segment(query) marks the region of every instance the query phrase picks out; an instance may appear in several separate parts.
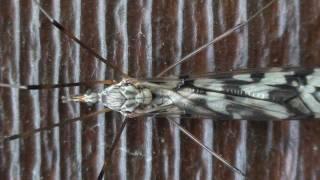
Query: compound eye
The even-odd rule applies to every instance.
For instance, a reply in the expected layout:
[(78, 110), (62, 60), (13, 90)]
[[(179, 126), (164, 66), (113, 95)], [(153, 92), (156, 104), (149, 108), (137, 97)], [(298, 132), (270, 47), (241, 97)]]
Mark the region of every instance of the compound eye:
[(93, 92), (91, 89), (87, 89), (89, 90), (86, 90), (85, 95), (89, 95), (90, 94)]

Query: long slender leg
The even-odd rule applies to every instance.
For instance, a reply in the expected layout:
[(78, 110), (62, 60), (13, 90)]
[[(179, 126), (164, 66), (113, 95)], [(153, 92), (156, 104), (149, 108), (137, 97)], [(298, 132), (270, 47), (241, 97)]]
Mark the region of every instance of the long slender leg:
[(229, 168), (233, 171), (240, 174), (245, 177), (246, 177), (245, 173), (240, 170), (237, 168), (233, 166), (222, 157), (218, 154), (213, 151), (207, 146), (204, 144), (187, 130), (184, 128), (178, 123), (173, 119), (169, 117), (167, 119), (177, 127), (179, 128), (179, 130), (191, 139), (192, 139), (192, 141), (196, 143), (208, 152), (213, 156), (220, 161)]
[(196, 49), (192, 52), (188, 54), (184, 57), (168, 67), (164, 70), (159, 73), (156, 77), (161, 77), (170, 70), (176, 66), (186, 61), (192, 57), (193, 56), (197, 54), (211, 45), (227, 37), (237, 30), (245, 26), (256, 17), (263, 12), (264, 12), (264, 10), (271, 6), (276, 0), (271, 0), (271, 1), (249, 18), (246, 21), (239, 24), (225, 32), (212, 40)]
[(56, 84), (49, 84), (31, 85), (15, 85), (3, 83), (0, 83), (0, 87), (7, 88), (12, 88), (24, 90), (32, 90), (49, 89), (66, 87), (70, 87), (86, 85), (102, 84), (111, 85), (109, 84), (113, 84), (117, 81), (111, 80), (103, 80), (101, 81), (88, 81), (72, 83)]
[(43, 9), (40, 4), (37, 0), (33, 0), (38, 6), (40, 10), (51, 23), (51, 24), (57, 28), (64, 34), (68, 37), (73, 40), (83, 48), (86, 50), (95, 57), (102, 62), (103, 62), (108, 65), (124, 77), (129, 77), (128, 75), (120, 70), (120, 68), (113, 64), (109, 61), (103, 57), (93, 49), (84, 43), (72, 33), (65, 29), (64, 26), (57, 21), (51, 16), (50, 16), (48, 12)]
[(125, 128), (127, 124), (129, 119), (125, 117), (123, 117), (122, 123), (118, 133), (117, 134), (114, 141), (113, 142), (110, 149), (109, 153), (107, 153), (107, 156), (102, 168), (97, 179), (99, 180), (103, 180), (102, 179), (105, 173), (109, 172), (109, 168), (111, 167), (112, 160), (112, 156), (116, 146), (117, 146), (124, 129)]
[(26, 132), (14, 135), (6, 136), (0, 139), (0, 143), (2, 143), (18, 139), (25, 138), (26, 138), (37, 133), (44, 131), (50, 130), (56, 127), (61, 127), (67, 124), (72, 123), (77, 121), (86, 119), (97, 115), (101, 113), (105, 113), (111, 111), (110, 109), (104, 109), (88, 114), (87, 115), (66, 120), (55, 124), (49, 125), (51, 126), (42, 127)]

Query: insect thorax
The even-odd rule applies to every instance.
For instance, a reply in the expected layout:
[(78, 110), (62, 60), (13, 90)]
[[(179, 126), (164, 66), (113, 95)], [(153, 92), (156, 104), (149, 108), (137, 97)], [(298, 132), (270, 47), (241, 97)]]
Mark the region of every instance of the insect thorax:
[(152, 95), (151, 91), (147, 88), (141, 88), (137, 87), (132, 84), (123, 82), (119, 83), (111, 86), (98, 93), (100, 97), (100, 102), (105, 106), (113, 110), (124, 113), (130, 113), (134, 112), (137, 107), (145, 106), (149, 104), (152, 100)]

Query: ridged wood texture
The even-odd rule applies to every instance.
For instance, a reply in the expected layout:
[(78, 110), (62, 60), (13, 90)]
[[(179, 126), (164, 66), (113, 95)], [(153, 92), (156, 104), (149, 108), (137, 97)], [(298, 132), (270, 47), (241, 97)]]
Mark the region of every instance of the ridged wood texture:
[[(146, 0), (142, 1), (116, 0), (101, 1), (95, 0), (78, 0), (70, 1), (49, 0), (41, 1), (41, 6), (84, 42), (112, 62), (118, 65), (132, 77), (151, 78), (166, 67), (190, 52), (249, 17), (266, 4), (269, 0), (196, 0), (158, 1)], [(279, 0), (251, 23), (224, 40), (206, 49), (167, 75), (199, 74), (237, 69), (268, 67), (301, 66), (320, 66), (320, 0)], [(255, 122), (239, 121), (216, 121), (212, 119), (182, 119), (178, 121), (207, 145), (240, 169), (246, 172), (250, 179), (320, 179), (320, 121)], [(42, 84), (104, 79), (122, 79), (115, 72), (98, 61), (51, 25), (31, 0), (0, 0), (0, 81), (13, 84)], [(121, 115), (110, 112), (95, 119), (74, 123), (23, 139), (0, 145), (0, 179), (95, 179), (101, 168), (108, 150), (121, 123)], [(153, 118), (139, 118), (130, 120), (113, 157), (112, 170), (105, 175), (110, 179), (241, 179), (241, 175), (235, 174), (187, 138), (165, 119)], [(90, 107), (73, 103), (62, 104), (59, 98), (64, 95), (83, 93), (90, 87), (36, 91), (20, 91), (0, 88), (0, 135), (5, 136), (27, 131), (34, 128), (47, 125), (91, 112), (103, 107)]]

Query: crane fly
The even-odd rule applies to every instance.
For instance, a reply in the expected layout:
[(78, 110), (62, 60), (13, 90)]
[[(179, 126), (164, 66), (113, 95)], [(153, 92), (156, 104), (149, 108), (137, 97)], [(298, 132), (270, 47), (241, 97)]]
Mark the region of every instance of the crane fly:
[[(213, 43), (213, 32), (238, 32), (238, 46), (248, 48), (246, 43), (241, 43), (248, 35), (247, 20), (253, 21), (256, 15), (247, 16), (246, 5), (239, 1), (238, 14), (239, 18), (235, 20), (217, 18), (220, 27), (212, 30), (214, 13), (218, 16), (224, 14), (225, 6), (236, 7), (232, 2), (188, 2), (172, 4), (152, 4), (151, 2), (126, 4), (122, 2), (89, 2), (81, 7), (78, 2), (61, 2), (61, 10), (65, 7), (76, 17), (85, 17), (81, 26), (78, 18), (73, 19), (72, 34), (68, 28), (57, 23), (71, 17), (58, 11), (59, 2), (42, 2), (38, 7), (36, 3), (11, 1), (7, 6), (11, 7), (2, 14), (19, 21), (6, 26), (24, 30), (12, 32), (14, 43), (22, 41), (21, 45), (11, 44), (13, 49), (1, 48), (5, 52), (3, 59), (7, 59), (6, 53), (10, 52), (15, 60), (11, 62), (4, 61), (5, 67), (2, 71), (9, 73), (14, 70), (13, 75), (2, 79), (15, 82), (1, 83), (3, 87), (11, 87), (10, 92), (2, 91), (3, 96), (7, 93), (12, 95), (4, 97), (3, 104), (11, 101), (13, 109), (8, 110), (5, 105), (1, 106), (2, 128), (4, 139), (7, 143), (1, 149), (6, 156), (2, 157), (2, 172), (7, 178), (20, 174), (24, 177), (79, 178), (103, 177), (114, 178), (136, 177), (149, 179), (153, 176), (175, 179), (186, 177), (211, 178), (216, 175), (226, 177), (234, 175), (226, 167), (233, 170), (236, 178), (242, 177), (242, 171), (247, 171), (248, 175), (254, 177), (254, 173), (248, 172), (252, 167), (243, 162), (243, 153), (246, 143), (244, 139), (247, 135), (244, 131), (250, 126), (250, 122), (218, 122), (214, 125), (212, 120), (198, 120), (193, 114), (216, 120), (262, 120), (307, 119), (318, 117), (316, 106), (305, 99), (295, 99), (298, 94), (310, 90), (315, 99), (319, 98), (317, 87), (319, 70), (315, 68), (307, 68), (275, 70), (254, 70), (243, 73), (209, 74), (202, 76), (188, 76), (161, 78), (166, 71), (154, 69), (154, 73), (142, 71), (143, 67), (161, 66), (169, 67), (169, 59), (178, 60), (184, 57), (200, 56), (187, 65), (173, 66), (176, 73), (182, 70), (190, 71), (194, 67), (195, 73), (205, 67), (212, 68), (211, 63), (214, 58), (217, 68), (227, 65), (217, 59), (226, 56), (221, 46), (217, 50), (205, 43)], [(125, 130), (120, 134), (119, 117), (112, 119), (109, 115), (104, 122), (102, 115), (92, 121), (87, 119), (99, 115), (86, 107), (81, 107), (81, 118), (69, 119), (79, 112), (79, 107), (73, 103), (59, 104), (58, 94), (79, 94), (79, 89), (50, 90), (26, 92), (19, 92), (16, 88), (37, 89), (45, 88), (53, 86), (20, 86), (15, 84), (38, 84), (49, 81), (45, 84), (57, 84), (61, 80), (71, 86), (80, 84), (69, 84), (80, 80), (75, 74), (80, 74), (80, 78), (85, 85), (104, 83), (110, 86), (104, 90), (91, 91), (82, 96), (65, 96), (64, 101), (85, 101), (94, 104), (98, 99), (109, 108), (120, 112), (126, 119)], [(238, 145), (228, 144), (233, 151), (228, 160), (221, 159), (224, 163), (218, 162), (206, 150), (212, 151), (213, 141), (212, 129), (219, 131), (224, 125), (231, 126), (228, 138), (238, 136)], [(126, 93), (134, 93), (139, 104), (127, 103), (124, 109), (116, 104), (121, 100), (118, 95), (113, 104), (110, 94), (124, 88)], [(236, 68), (246, 66), (248, 51), (237, 49), (234, 55)], [(93, 81), (94, 77), (105, 79), (105, 71), (125, 78), (117, 84), (112, 80)], [(191, 143), (198, 141), (195, 137), (188, 143), (184, 142), (184, 132), (190, 136), (189, 130), (202, 138), (202, 147)], [(273, 1), (257, 4), (260, 10), (257, 17), (261, 18)], [(58, 28), (67, 34), (69, 38), (64, 37), (55, 30), (49, 29), (48, 18)], [(81, 39), (83, 50), (71, 41), (73, 34)], [(108, 69), (101, 63), (92, 61), (93, 57), (104, 61), (103, 55), (107, 57)], [(107, 13), (106, 17), (94, 20), (89, 16), (95, 13), (99, 15)], [(171, 20), (173, 12), (183, 19), (177, 22)], [(228, 106), (216, 103), (225, 100), (236, 102)], [(297, 130), (297, 121), (287, 125), (290, 129)], [(126, 74), (138, 76), (146, 75), (148, 77), (131, 79)], [(123, 62), (122, 70), (115, 64), (120, 58)], [(132, 62), (141, 58), (146, 59), (147, 63)], [(211, 16), (198, 18), (202, 11)], [(213, 106), (201, 107), (205, 100)], [(139, 116), (150, 116), (145, 121), (139, 120)], [(80, 119), (85, 119), (80, 123), (66, 124)], [(179, 117), (187, 118), (186, 122), (175, 119)], [(200, 51), (194, 50), (202, 45), (206, 47)], [(274, 126), (271, 122), (263, 122), (263, 125)], [(227, 148), (217, 149), (222, 155)], [(211, 128), (202, 134), (198, 132), (209, 127)], [(137, 17), (141, 22), (128, 21)], [(291, 58), (295, 58), (296, 52), (290, 52)], [(114, 29), (107, 31), (109, 22)], [(255, 106), (248, 105), (247, 99), (249, 99)], [(48, 7), (52, 7), (52, 12), (45, 11)], [(99, 36), (90, 38), (96, 31)], [(205, 35), (196, 31), (204, 29)], [(236, 165), (228, 165), (234, 159)], [(157, 75), (156, 79), (151, 79), (152, 74)], [(167, 118), (171, 124), (162, 122)], [(170, 102), (166, 101), (165, 96), (169, 96)], [(96, 39), (100, 45), (93, 45)], [(291, 171), (284, 171), (292, 177)], [(27, 46), (22, 42), (31, 41)], [(12, 119), (8, 123), (8, 113)], [(178, 149), (170, 149), (169, 144)], [(229, 41), (224, 35), (222, 40)], [(239, 89), (240, 85), (248, 89)], [(19, 104), (14, 100), (19, 97)], [(96, 53), (91, 47), (100, 51)], [(10, 8), (15, 10), (11, 15)], [(21, 142), (13, 140), (21, 138)], [(26, 11), (28, 5), (31, 11)], [(224, 106), (228, 109), (218, 109)], [(239, 130), (234, 134), (233, 129)], [(92, 27), (99, 27), (99, 31)], [(173, 33), (175, 39), (170, 38)], [(265, 56), (261, 63), (265, 63)], [(209, 59), (206, 63), (202, 59)], [(59, 69), (67, 71), (61, 73)], [(52, 98), (49, 103), (47, 97)], [(197, 52), (197, 55), (188, 52)], [(193, 162), (188, 164), (183, 161)], [(42, 132), (39, 136), (38, 130)]]

